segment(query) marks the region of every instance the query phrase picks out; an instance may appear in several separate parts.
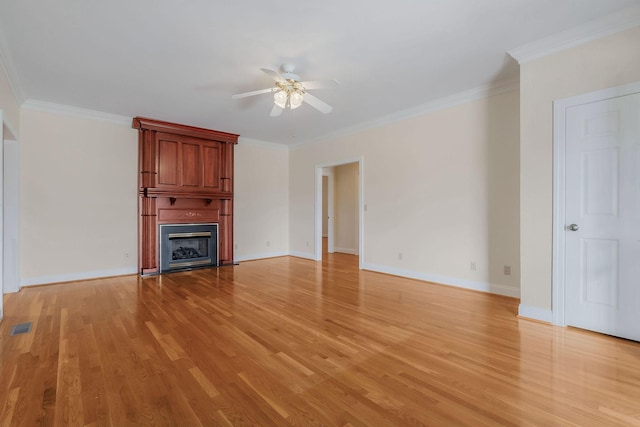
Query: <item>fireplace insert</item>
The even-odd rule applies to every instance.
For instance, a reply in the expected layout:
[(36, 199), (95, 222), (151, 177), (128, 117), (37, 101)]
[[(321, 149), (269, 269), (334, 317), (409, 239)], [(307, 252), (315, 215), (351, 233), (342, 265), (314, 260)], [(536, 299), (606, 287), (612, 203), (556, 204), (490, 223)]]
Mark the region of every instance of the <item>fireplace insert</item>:
[(218, 266), (218, 261), (217, 251), (218, 245), (218, 224), (168, 224), (159, 226), (160, 241), (160, 272), (163, 272), (213, 266)]

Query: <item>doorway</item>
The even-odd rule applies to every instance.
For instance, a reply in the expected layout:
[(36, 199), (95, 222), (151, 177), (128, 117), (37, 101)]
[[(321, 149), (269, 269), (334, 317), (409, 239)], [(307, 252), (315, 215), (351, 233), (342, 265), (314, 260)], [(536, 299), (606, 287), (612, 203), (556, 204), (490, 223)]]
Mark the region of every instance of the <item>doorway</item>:
[(322, 184), (322, 237), (323, 241), (322, 248), (322, 253), (334, 253), (334, 190), (333, 167), (328, 167), (323, 169)]
[[(359, 256), (359, 268), (362, 268), (363, 250), (363, 158), (358, 158), (316, 165), (315, 216), (315, 260), (320, 261), (322, 257), (323, 230), (327, 230), (328, 252), (340, 252), (351, 253)], [(342, 183), (350, 182), (354, 185), (350, 188), (342, 188)], [(325, 216), (329, 217), (325, 228), (324, 224)], [(327, 185), (326, 192), (324, 192), (323, 182)]]
[(636, 83), (554, 102), (554, 194), (553, 319), (555, 324), (573, 326), (640, 341), (640, 284), (637, 279), (640, 275), (640, 202), (640, 126), (640, 83)]

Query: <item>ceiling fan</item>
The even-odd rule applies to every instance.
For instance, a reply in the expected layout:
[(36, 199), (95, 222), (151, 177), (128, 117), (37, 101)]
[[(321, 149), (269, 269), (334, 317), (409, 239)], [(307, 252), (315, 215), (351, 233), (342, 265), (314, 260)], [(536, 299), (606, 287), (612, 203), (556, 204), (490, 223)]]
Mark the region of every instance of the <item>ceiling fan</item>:
[(274, 105), (270, 115), (272, 117), (280, 116), (283, 110), (288, 108), (293, 110), (301, 106), (303, 102), (307, 103), (326, 115), (332, 111), (332, 107), (323, 101), (307, 92), (309, 90), (330, 87), (336, 87), (340, 84), (335, 80), (319, 81), (300, 81), (300, 77), (293, 73), (296, 67), (291, 64), (284, 64), (281, 66), (282, 74), (274, 70), (263, 68), (259, 69), (274, 79), (276, 83), (274, 87), (233, 95), (231, 99), (238, 99), (268, 93), (273, 93)]

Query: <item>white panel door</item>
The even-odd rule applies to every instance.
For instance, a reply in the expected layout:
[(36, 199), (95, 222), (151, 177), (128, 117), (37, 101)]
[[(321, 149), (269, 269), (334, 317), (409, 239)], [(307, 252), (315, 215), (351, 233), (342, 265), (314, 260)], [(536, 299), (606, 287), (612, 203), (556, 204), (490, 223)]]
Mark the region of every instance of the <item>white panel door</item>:
[(567, 324), (573, 326), (640, 341), (640, 94), (633, 94), (566, 108), (566, 142), (565, 235), (566, 254), (565, 311)]

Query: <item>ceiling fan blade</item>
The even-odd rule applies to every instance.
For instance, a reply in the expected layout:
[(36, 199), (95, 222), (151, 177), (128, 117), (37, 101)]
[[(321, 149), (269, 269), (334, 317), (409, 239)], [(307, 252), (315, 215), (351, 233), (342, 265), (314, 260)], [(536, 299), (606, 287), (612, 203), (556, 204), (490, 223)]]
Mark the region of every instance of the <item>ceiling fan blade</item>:
[(262, 94), (271, 92), (273, 88), (270, 88), (266, 89), (262, 89), (254, 91), (238, 94), (232, 95), (232, 99), (238, 99)]
[(308, 81), (300, 82), (302, 86), (306, 89), (310, 89), (331, 88), (336, 88), (340, 85), (338, 81), (334, 79), (330, 80), (326, 80)]
[(274, 104), (274, 105), (270, 114), (271, 117), (276, 117), (280, 116), (283, 110), (283, 109), (278, 106)]
[(305, 93), (303, 100), (310, 105), (325, 114), (332, 112), (332, 107), (309, 93)]
[(277, 71), (269, 69), (264, 68), (260, 68), (260, 70), (271, 77), (277, 82), (285, 82), (285, 80)]

